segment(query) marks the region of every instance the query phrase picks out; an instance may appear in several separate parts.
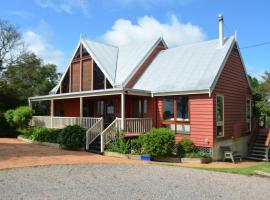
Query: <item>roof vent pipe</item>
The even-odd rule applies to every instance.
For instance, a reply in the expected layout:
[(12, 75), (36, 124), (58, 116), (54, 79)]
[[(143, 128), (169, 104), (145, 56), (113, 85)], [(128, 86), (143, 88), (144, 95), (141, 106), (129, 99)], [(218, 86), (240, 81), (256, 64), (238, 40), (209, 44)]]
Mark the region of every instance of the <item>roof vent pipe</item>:
[(223, 20), (223, 15), (220, 14), (219, 17), (219, 37), (220, 47), (223, 47), (224, 43), (224, 35)]

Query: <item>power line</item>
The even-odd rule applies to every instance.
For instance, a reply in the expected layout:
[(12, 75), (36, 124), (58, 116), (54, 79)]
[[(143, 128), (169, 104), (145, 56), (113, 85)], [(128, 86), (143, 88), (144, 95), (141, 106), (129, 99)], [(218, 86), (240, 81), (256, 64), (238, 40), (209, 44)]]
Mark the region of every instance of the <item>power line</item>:
[(247, 46), (239, 48), (242, 49), (252, 48), (256, 47), (270, 44), (270, 41), (268, 41), (260, 43)]

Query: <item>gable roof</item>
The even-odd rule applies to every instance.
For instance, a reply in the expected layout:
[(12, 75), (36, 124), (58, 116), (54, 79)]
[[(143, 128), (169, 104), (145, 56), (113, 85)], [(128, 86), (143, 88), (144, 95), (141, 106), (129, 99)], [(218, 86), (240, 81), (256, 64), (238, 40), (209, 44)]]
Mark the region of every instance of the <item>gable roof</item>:
[(142, 89), (149, 90), (155, 93), (178, 92), (178, 91), (185, 92), (189, 92), (193, 91), (194, 93), (209, 92), (211, 87), (219, 73), (222, 66), (233, 46), (235, 42), (234, 37), (225, 38), (225, 42), (223, 47), (219, 47), (219, 40), (214, 40), (188, 45), (186, 45), (161, 51), (135, 84), (133, 88), (136, 89)]

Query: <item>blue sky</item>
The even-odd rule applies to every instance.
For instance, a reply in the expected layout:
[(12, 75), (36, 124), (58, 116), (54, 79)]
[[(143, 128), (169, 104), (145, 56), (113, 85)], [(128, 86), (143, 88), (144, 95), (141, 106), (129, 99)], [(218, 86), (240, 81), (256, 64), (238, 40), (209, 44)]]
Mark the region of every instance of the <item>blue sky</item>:
[[(269, 10), (270, 6), (270, 2), (266, 0), (255, 1), (239, 0), (141, 0), (28, 0), (10, 0), (0, 4), (0, 18), (8, 20), (18, 26), (23, 35), (24, 40), (30, 49), (43, 58), (45, 63), (52, 62), (58, 65), (58, 70), (62, 72), (65, 68), (72, 54), (81, 34), (84, 38), (88, 38), (104, 42), (118, 45), (147, 40), (162, 35), (169, 46), (176, 46), (188, 43), (218, 38), (218, 26), (217, 21), (219, 12), (224, 15), (225, 25), (225, 35), (233, 35), (236, 28), (238, 35), (238, 40), (240, 47), (243, 47), (263, 42), (270, 41), (270, 14)], [(266, 70), (270, 70), (270, 44), (253, 48), (242, 49), (242, 53), (248, 73), (258, 77)]]

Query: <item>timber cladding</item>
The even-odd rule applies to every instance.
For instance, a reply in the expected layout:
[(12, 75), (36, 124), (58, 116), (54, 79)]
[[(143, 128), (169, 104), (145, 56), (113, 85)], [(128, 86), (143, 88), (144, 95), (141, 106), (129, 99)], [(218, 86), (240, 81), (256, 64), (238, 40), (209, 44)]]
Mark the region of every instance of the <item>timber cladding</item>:
[(73, 64), (72, 62), (71, 69), (71, 91), (74, 92), (80, 91), (80, 79), (81, 81), (80, 76), (80, 62), (74, 62)]
[(82, 63), (82, 90), (84, 91), (91, 90), (92, 88), (92, 68), (93, 68), (92, 64), (92, 60), (90, 59), (86, 59), (88, 60), (83, 60)]
[[(245, 128), (246, 124), (245, 119), (246, 121), (246, 102), (247, 98), (251, 97), (251, 91), (250, 91), (246, 75), (244, 69), (243, 64), (241, 60), (239, 52), (235, 45), (230, 54), (222, 72), (217, 83), (213, 93), (213, 97), (215, 100), (216, 95), (221, 94), (224, 96), (224, 137), (228, 138), (234, 137), (234, 138), (242, 136), (246, 132)], [(216, 103), (214, 100), (214, 112), (216, 112)]]

